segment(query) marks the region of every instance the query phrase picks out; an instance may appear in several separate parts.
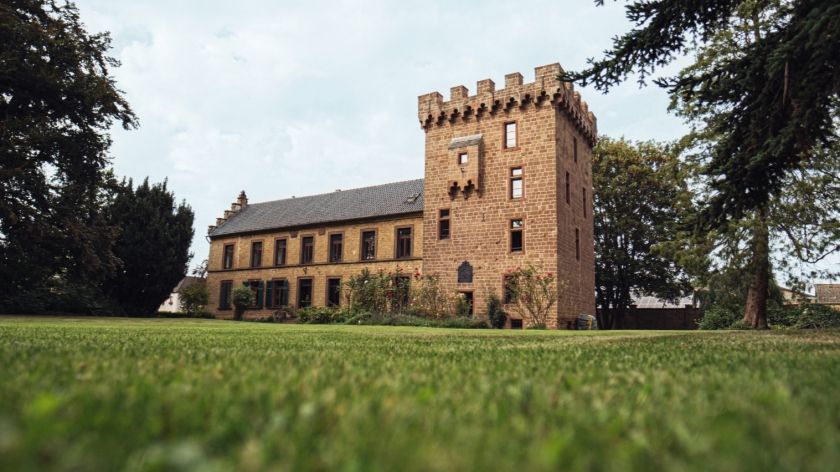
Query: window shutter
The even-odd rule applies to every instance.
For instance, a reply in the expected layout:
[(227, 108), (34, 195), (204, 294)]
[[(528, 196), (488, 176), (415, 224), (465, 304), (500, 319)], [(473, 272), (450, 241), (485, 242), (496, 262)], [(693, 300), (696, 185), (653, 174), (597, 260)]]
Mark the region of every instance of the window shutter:
[(259, 281), (256, 296), (256, 308), (258, 309), (262, 309), (263, 307), (263, 295), (266, 291), (264, 289), (265, 285), (264, 281)]
[(272, 281), (267, 281), (266, 283), (265, 298), (265, 307), (270, 308), (274, 307), (273, 306), (272, 302), (273, 290), (274, 282)]

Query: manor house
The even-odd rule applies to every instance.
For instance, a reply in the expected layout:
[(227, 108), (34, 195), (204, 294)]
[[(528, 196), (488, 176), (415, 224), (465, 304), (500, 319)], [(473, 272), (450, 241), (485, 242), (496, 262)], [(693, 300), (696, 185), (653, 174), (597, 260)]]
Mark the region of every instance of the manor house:
[[(425, 136), (425, 178), (317, 195), (250, 204), (244, 192), (209, 229), (210, 249), (208, 272), (211, 311), (218, 317), (232, 317), (231, 294), (233, 287), (246, 285), (256, 292), (257, 304), (245, 317), (267, 316), (279, 307), (335, 306), (343, 304), (341, 281), (366, 268), (410, 275), (418, 271), (439, 276), (442, 286), (467, 298), (476, 314), (484, 314), (486, 297), (493, 292), (510, 304), (504, 277), (505, 270), (530, 264), (555, 273), (561, 282), (560, 300), (551, 328), (567, 328), (579, 314), (595, 315), (591, 158), (597, 134), (596, 119), (571, 84), (558, 82), (562, 69), (558, 63), (535, 68), (535, 81), (525, 84), (521, 73), (506, 74), (504, 88), (498, 89), (490, 78), (478, 82), (474, 96), (463, 86), (452, 87), (448, 102), (437, 91), (418, 97), (418, 117)], [(523, 321), (509, 310), (508, 327), (523, 328)]]

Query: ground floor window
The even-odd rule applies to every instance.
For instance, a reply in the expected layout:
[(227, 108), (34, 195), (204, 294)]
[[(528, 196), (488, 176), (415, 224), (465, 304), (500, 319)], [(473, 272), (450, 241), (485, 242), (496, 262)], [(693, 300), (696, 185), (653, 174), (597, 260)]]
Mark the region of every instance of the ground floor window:
[(462, 291), (464, 292), (459, 292), (462, 297), (466, 303), (467, 315), (472, 316), (474, 312), (474, 300), (472, 291)]
[(511, 329), (523, 329), (523, 320), (519, 319), (512, 319), (510, 320), (511, 324)]
[(280, 280), (274, 280), (267, 282), (266, 293), (267, 293), (266, 306), (270, 308), (277, 308), (288, 305), (289, 285), (287, 280), (282, 279)]
[(341, 278), (327, 278), (327, 307), (337, 307), (340, 305), (341, 285)]
[(298, 287), (297, 302), (298, 308), (306, 308), (312, 306), (313, 300), (312, 296), (313, 294), (313, 279), (299, 279), (298, 283)]
[(224, 281), (220, 282), (219, 310), (228, 310), (232, 307), (230, 306), (231, 300), (232, 286), (233, 282), (229, 280)]
[(244, 281), (244, 286), (250, 288), (254, 294), (254, 304), (249, 307), (251, 309), (263, 309), (264, 286), (264, 282), (260, 280), (250, 280), (245, 282)]

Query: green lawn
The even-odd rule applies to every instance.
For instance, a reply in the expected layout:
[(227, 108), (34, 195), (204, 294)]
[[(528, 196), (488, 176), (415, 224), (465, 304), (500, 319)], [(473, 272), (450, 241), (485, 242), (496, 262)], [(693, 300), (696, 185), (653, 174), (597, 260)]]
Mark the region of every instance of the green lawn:
[(343, 326), (302, 326), (187, 320), (55, 319), (0, 318), (0, 470), (231, 470), (286, 470), (331, 469), (354, 470), (651, 470), (840, 470), (840, 332), (620, 332), (598, 333), (521, 331), (514, 332)]

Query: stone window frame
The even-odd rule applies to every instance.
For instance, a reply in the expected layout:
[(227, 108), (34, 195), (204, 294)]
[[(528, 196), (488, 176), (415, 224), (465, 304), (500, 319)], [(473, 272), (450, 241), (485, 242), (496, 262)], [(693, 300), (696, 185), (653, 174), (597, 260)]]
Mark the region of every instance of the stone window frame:
[[(525, 233), (526, 221), (524, 217), (516, 217), (508, 219), (508, 254), (525, 254), (526, 250), (525, 247)], [(514, 251), (513, 248), (513, 231), (517, 231), (521, 232), (521, 249)], [(521, 221), (521, 227), (517, 229), (513, 228), (513, 221)]]
[[(446, 240), (451, 240), (452, 230), (452, 214), (450, 206), (445, 208), (439, 208), (437, 214), (438, 212), (437, 225), (437, 236), (439, 241)], [(444, 220), (447, 222), (447, 233), (446, 237), (441, 237), (441, 224)], [(441, 214), (446, 210), (447, 214), (445, 217)]]
[[(289, 307), (289, 300), (291, 293), (291, 286), (287, 277), (275, 277), (267, 281), (265, 290), (267, 302), (265, 304), (265, 308), (270, 309), (274, 309), (282, 307)], [(279, 282), (286, 282), (286, 303), (284, 304), (275, 303), (274, 297), (278, 281)], [(271, 282), (271, 291), (268, 290), (268, 282)]]
[[(219, 282), (219, 296), (218, 311), (227, 311), (232, 310), (232, 306), (231, 301), (234, 281), (230, 279), (226, 279)], [(223, 299), (222, 295), (225, 284), (227, 284), (228, 288), (227, 293), (227, 304), (225, 305), (222, 304)]]
[[(520, 164), (508, 167), (508, 200), (514, 200), (518, 201), (525, 200), (525, 166)], [(513, 181), (518, 179), (521, 183), (521, 197), (513, 197)], [(520, 169), (520, 175), (514, 176), (513, 174), (514, 169)]]
[[(325, 278), (325, 299), (324, 297), (326, 307), (341, 307), (341, 285), (342, 277), (337, 275), (327, 275)], [(338, 300), (336, 304), (332, 305), (330, 303), (330, 280), (338, 280), (339, 282)]]
[[(222, 260), (222, 270), (234, 270), (236, 265), (235, 262), (235, 243), (228, 243), (223, 245)], [(227, 264), (227, 248), (231, 248), (230, 255), (230, 265)]]
[[(327, 255), (327, 261), (330, 263), (339, 263), (343, 262), (345, 258), (344, 256), (345, 242), (344, 231), (332, 231), (327, 234), (327, 244), (328, 248)], [(340, 246), (341, 244), (340, 252), (339, 256), (337, 260), (333, 260), (332, 256), (333, 244), (333, 236), (337, 235), (341, 237)]]
[[(251, 248), (249, 258), (249, 268), (261, 268), (265, 247), (263, 238), (256, 240), (251, 240)], [(256, 245), (259, 245), (259, 257), (255, 258)]]
[[(359, 244), (360, 248), (359, 255), (359, 261), (373, 261), (377, 260), (378, 245), (378, 229), (374, 227), (370, 227), (368, 228), (361, 228), (359, 232)], [(365, 253), (364, 242), (364, 234), (371, 231), (374, 235), (373, 257), (369, 259), (364, 258)]]
[(296, 281), (295, 300), (295, 308), (297, 309), (308, 308), (300, 306), (301, 300), (301, 281), (307, 280), (311, 282), (310, 295), (310, 304), (307, 306), (310, 307), (315, 306), (314, 302), (315, 286), (315, 278), (312, 276), (299, 276)]
[[(502, 129), (502, 151), (514, 151), (519, 149), (520, 145), (519, 131), (518, 120), (507, 120), (503, 122)], [(510, 124), (514, 125), (514, 147), (508, 147), (507, 136), (507, 128)]]
[(458, 290), (458, 294), (460, 295), (464, 295), (469, 294), (469, 305), (470, 307), (469, 316), (473, 316), (475, 313), (475, 291), (473, 290)]
[[(299, 235), (299, 265), (301, 266), (310, 265), (315, 263), (315, 258), (316, 236), (313, 232), (308, 234), (303, 234)], [(305, 248), (304, 239), (309, 237), (313, 238), (312, 239), (312, 249), (311, 260), (307, 262), (304, 262), (304, 252)]]
[[(402, 225), (394, 228), (394, 259), (396, 260), (411, 259), (414, 255), (414, 245), (415, 237), (414, 225)], [(409, 229), (410, 231), (409, 250), (407, 255), (400, 256), (399, 253), (400, 244), (399, 235), (400, 230), (404, 230), (405, 229)]]
[[(288, 265), (288, 258), (289, 238), (285, 237), (276, 237), (274, 240), (274, 252), (273, 265), (276, 267), (282, 267)], [(283, 256), (283, 263), (278, 265), (278, 245), (280, 241), (284, 241)]]

